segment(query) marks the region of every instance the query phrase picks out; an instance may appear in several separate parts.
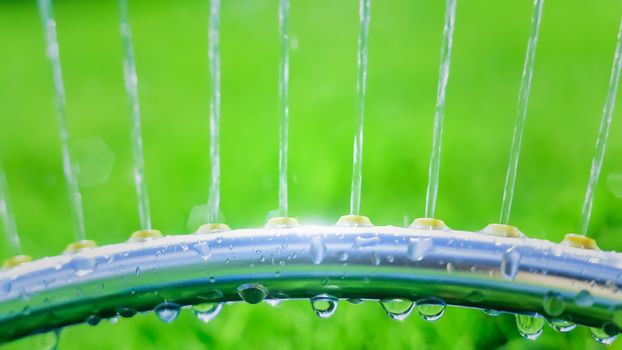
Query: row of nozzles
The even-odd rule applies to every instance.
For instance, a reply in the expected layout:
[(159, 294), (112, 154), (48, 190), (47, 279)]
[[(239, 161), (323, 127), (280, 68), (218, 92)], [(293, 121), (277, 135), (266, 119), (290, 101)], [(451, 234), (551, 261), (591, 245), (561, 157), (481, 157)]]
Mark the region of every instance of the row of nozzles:
[[(527, 238), (517, 227), (503, 224), (490, 224), (483, 229), (479, 233), (497, 237), (516, 238)], [(579, 234), (567, 233), (561, 243), (563, 245), (578, 248), (600, 250), (594, 239)], [(419, 218), (414, 220), (410, 227), (419, 230), (430, 230), (449, 231), (450, 229), (442, 220), (433, 218)], [(340, 217), (336, 224), (337, 226), (348, 227), (373, 227), (371, 220), (367, 216), (357, 215), (345, 215)], [(299, 221), (295, 218), (291, 217), (275, 217), (268, 220), (265, 226), (267, 228), (292, 228), (300, 225)], [(128, 242), (140, 242), (160, 238), (163, 234), (158, 230), (150, 229), (135, 231), (130, 237)], [(96, 241), (91, 240), (83, 240), (70, 243), (63, 252), (63, 254), (70, 254), (97, 247)], [(200, 226), (196, 233), (199, 234), (208, 234), (228, 231), (232, 229), (227, 224), (221, 223), (211, 223)], [(18, 255), (4, 261), (2, 268), (7, 269), (32, 261), (31, 257), (27, 255)]]

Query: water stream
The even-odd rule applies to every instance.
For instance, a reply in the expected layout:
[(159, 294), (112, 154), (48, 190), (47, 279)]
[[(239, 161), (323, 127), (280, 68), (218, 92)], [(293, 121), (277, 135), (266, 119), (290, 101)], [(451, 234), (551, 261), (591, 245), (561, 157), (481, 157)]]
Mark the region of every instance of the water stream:
[(281, 0), (279, 8), (279, 29), (281, 44), (281, 57), (279, 75), (279, 173), (279, 216), (284, 217), (288, 217), (288, 135), (289, 113), (289, 99), (288, 95), (289, 91), (289, 10), (290, 4), (289, 0)]
[(220, 28), (220, 0), (210, 0), (209, 26), (208, 30), (209, 40), (208, 54), (210, 75), (210, 90), (211, 90), (209, 123), (210, 125), (210, 155), (211, 175), (208, 199), (207, 222), (212, 223), (216, 223), (220, 221), (220, 121), (221, 107), (220, 84), (221, 77), (220, 60), (220, 36), (219, 32)]
[(124, 74), (126, 91), (128, 96), (130, 105), (131, 127), (131, 138), (134, 164), (133, 169), (133, 175), (137, 197), (140, 225), (143, 230), (151, 229), (151, 222), (149, 200), (147, 186), (145, 179), (143, 145), (141, 127), (140, 108), (138, 96), (138, 82), (134, 54), (132, 40), (131, 27), (129, 21), (129, 15), (128, 0), (119, 0), (120, 10), (120, 28), (123, 45), (124, 61)]
[(610, 126), (611, 124), (622, 66), (622, 20), (618, 33), (614, 59), (606, 100), (603, 109), (601, 122), (596, 143), (595, 150), (591, 166), (590, 175), (582, 211), (580, 227), (580, 233), (585, 235), (587, 232), (593, 204), (594, 194), (600, 175), (603, 163)]
[(0, 166), (0, 221), (2, 221), (6, 238), (11, 252), (15, 256), (21, 254), (21, 246), (14, 215), (10, 199), (6, 177), (4, 170)]
[(438, 85), (436, 106), (434, 118), (433, 141), (432, 150), (429, 167), (429, 178), (426, 197), (425, 217), (434, 218), (438, 189), (438, 185), (440, 169), (440, 159), (444, 117), (446, 90), (449, 76), (455, 17), (456, 7), (456, 0), (447, 0), (445, 13), (443, 37), (441, 49), (441, 60), (439, 72), (439, 81)]
[(500, 223), (508, 225), (511, 211), (511, 206), (514, 193), (518, 163), (520, 152), (524, 128), (533, 72), (535, 57), (542, 11), (544, 0), (534, 0), (531, 21), (530, 33), (522, 75), (521, 84), (519, 90), (517, 109), (517, 115), (515, 121), (512, 143), (511, 147), (508, 167), (505, 181), (500, 218)]
[(353, 168), (350, 203), (350, 214), (355, 215), (360, 215), (360, 204), (362, 177), (363, 128), (367, 72), (368, 56), (368, 39), (370, 19), (370, 10), (371, 0), (360, 0), (359, 6), (360, 26), (358, 40), (357, 71), (357, 91), (355, 132), (353, 152)]
[(38, 6), (44, 29), (47, 55), (49, 59), (52, 69), (57, 113), (59, 124), (63, 169), (69, 195), (73, 218), (74, 228), (74, 233), (76, 240), (81, 240), (85, 239), (84, 217), (81, 196), (78, 183), (76, 167), (72, 161), (69, 145), (69, 134), (67, 122), (66, 103), (66, 98), (60, 59), (59, 46), (57, 38), (56, 23), (53, 11), (51, 0), (38, 0)]

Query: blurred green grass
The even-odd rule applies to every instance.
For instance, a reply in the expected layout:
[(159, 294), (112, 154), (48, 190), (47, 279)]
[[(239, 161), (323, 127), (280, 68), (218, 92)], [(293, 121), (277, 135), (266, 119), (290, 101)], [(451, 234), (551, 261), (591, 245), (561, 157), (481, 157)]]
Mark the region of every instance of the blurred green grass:
[[(608, 81), (622, 4), (608, 0), (578, 1), (546, 1), (511, 222), (532, 237), (556, 240), (577, 227), (597, 130)], [(319, 320), (305, 302), (289, 302), (279, 307), (238, 305), (227, 307), (216, 321), (203, 326), (186, 311), (172, 326), (163, 324), (152, 315), (137, 316), (116, 325), (76, 326), (62, 331), (61, 348), (133, 349), (138, 348), (251, 348), (300, 349), (337, 348), (413, 348), (448, 349), (503, 348), (572, 349), (599, 348), (584, 328), (562, 336), (548, 329), (536, 343), (520, 339), (510, 316), (490, 317), (473, 310), (449, 309), (441, 320), (430, 325), (414, 316), (401, 324), (387, 318), (378, 304), (342, 305), (333, 319)], [(437, 215), (452, 227), (474, 231), (498, 219), (531, 8), (530, 1), (491, 1), (459, 0), (451, 74), (449, 84)], [(375, 223), (401, 225), (423, 215), (444, 6), (443, 1), (387, 0), (372, 2), (362, 209)], [(171, 235), (195, 230), (187, 224), (192, 208), (205, 203), (208, 189), (208, 130), (207, 1), (132, 0), (131, 13), (138, 69), (146, 163), (154, 226)], [(331, 223), (347, 211), (355, 101), (357, 1), (291, 0), (291, 51), (290, 212), (302, 221)], [(51, 78), (35, 1), (3, 0), (0, 5), (0, 158), (6, 170), (25, 252), (37, 257), (59, 253), (73, 237), (62, 171)], [(231, 227), (260, 226), (277, 206), (277, 108), (278, 36), (276, 0), (225, 0), (222, 5), (222, 212)], [(85, 140), (100, 139), (110, 148), (115, 160), (106, 181), (82, 188), (88, 237), (102, 244), (124, 241), (139, 225), (132, 183), (128, 107), (123, 85), (121, 48), (116, 0), (56, 0), (55, 5), (66, 88), (71, 136), (79, 152), (88, 160), (88, 150), (80, 149)], [(622, 250), (622, 202), (619, 191), (622, 168), (622, 130), (618, 111), (615, 116), (601, 182), (598, 188), (590, 234), (605, 249)], [(30, 348), (32, 339), (6, 346)], [(0, 245), (0, 254), (9, 255), (6, 244)]]

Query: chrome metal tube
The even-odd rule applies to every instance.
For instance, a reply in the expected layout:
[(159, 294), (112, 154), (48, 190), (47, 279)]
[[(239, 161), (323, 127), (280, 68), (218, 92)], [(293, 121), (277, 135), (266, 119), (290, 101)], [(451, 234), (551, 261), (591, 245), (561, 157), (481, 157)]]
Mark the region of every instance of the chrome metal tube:
[[(622, 304), (622, 254), (568, 247), (546, 241), (526, 238), (507, 238), (462, 231), (420, 230), (387, 226), (376, 227), (299, 226), (279, 229), (242, 229), (219, 233), (170, 236), (143, 242), (109, 245), (72, 254), (41, 259), (0, 272), (0, 339), (7, 340), (84, 321), (90, 316), (109, 317), (150, 310), (165, 301), (186, 305), (205, 302), (239, 302), (238, 287), (245, 284), (262, 284), (269, 298), (308, 298), (325, 293), (340, 298), (380, 299), (397, 298), (416, 300), (428, 297), (439, 298), (452, 305), (564, 318), (580, 324), (599, 327), (612, 321)], [(553, 295), (564, 307), (560, 315), (548, 315), (544, 302)]]

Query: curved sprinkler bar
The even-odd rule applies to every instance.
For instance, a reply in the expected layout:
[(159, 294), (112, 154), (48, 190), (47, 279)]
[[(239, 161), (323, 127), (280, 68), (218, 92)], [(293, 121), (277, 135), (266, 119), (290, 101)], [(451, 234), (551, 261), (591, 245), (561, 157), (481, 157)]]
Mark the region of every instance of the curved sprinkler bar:
[[(0, 340), (8, 340), (85, 321), (91, 316), (101, 317), (130, 316), (137, 312), (151, 310), (160, 303), (173, 302), (182, 305), (203, 303), (241, 301), (244, 289), (253, 291), (253, 298), (244, 298), (248, 303), (260, 302), (263, 298), (286, 299), (309, 298), (324, 294), (340, 298), (353, 298), (370, 300), (395, 299), (418, 300), (431, 297), (442, 299), (446, 304), (561, 319), (593, 327), (607, 326), (618, 332), (617, 320), (622, 319), (622, 254), (571, 247), (536, 239), (499, 237), (465, 231), (425, 230), (387, 226), (377, 227), (297, 226), (288, 228), (242, 229), (218, 233), (170, 236), (139, 242), (116, 244), (33, 261), (0, 272)], [(556, 302), (555, 315), (545, 306), (552, 297)]]

